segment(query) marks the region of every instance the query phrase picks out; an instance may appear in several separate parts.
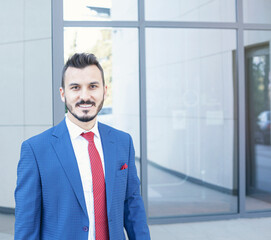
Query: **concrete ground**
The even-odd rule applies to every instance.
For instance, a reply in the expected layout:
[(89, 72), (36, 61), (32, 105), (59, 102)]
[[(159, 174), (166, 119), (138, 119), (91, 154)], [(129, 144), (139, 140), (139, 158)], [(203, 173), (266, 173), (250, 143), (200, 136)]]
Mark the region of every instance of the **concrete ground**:
[[(185, 223), (179, 224), (155, 225), (150, 225), (151, 239), (154, 240), (271, 240), (271, 218), (260, 218), (254, 219), (239, 219), (210, 222)], [(4, 214), (0, 214), (0, 240), (10, 240), (14, 239), (14, 215)]]
[(150, 226), (151, 236), (153, 240), (160, 240), (164, 239), (171, 240), (271, 240), (271, 218), (259, 218), (257, 219), (239, 219), (210, 222), (186, 223), (179, 224), (161, 225), (154, 225)]

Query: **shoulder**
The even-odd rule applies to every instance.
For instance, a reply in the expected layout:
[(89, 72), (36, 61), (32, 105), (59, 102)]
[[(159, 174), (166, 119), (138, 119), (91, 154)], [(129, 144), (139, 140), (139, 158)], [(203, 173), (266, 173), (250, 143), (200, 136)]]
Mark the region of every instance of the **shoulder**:
[(34, 145), (43, 143), (42, 144), (44, 145), (49, 139), (51, 135), (52, 137), (52, 134), (54, 127), (48, 129), (43, 132), (33, 136), (28, 139), (25, 140), (24, 143), (28, 143), (28, 144), (33, 146)]
[(38, 144), (43, 143), (41, 144), (46, 144), (55, 132), (57, 132), (58, 129), (63, 128), (63, 130), (66, 125), (65, 120), (59, 123), (59, 124), (48, 129), (36, 135), (35, 135), (24, 141), (25, 142), (29, 143), (30, 145), (34, 144)]
[(131, 137), (129, 133), (123, 131), (110, 126), (102, 123), (100, 122), (98, 122), (98, 128), (100, 132), (100, 133), (104, 134), (102, 133), (107, 133), (114, 136), (115, 137), (120, 140), (125, 140), (130, 141), (131, 139)]

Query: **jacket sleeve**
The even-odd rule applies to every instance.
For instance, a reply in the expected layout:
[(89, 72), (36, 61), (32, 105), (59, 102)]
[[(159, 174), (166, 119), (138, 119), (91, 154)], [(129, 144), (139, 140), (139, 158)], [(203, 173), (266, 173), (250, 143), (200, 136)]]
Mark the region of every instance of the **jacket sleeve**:
[(149, 229), (147, 224), (146, 215), (144, 207), (143, 201), (140, 194), (140, 182), (138, 178), (135, 163), (135, 153), (133, 143), (131, 137), (129, 139), (130, 143), (129, 148), (130, 148), (129, 153), (128, 176), (127, 188), (126, 197), (124, 205), (124, 224), (129, 240), (149, 240), (150, 236)]
[(36, 240), (40, 239), (41, 208), (41, 185), (39, 171), (36, 160), (33, 150), (27, 141), (23, 143), (21, 149), (21, 155), (18, 166), (17, 171), (17, 184), (15, 192), (15, 201), (16, 205), (15, 210), (15, 240)]

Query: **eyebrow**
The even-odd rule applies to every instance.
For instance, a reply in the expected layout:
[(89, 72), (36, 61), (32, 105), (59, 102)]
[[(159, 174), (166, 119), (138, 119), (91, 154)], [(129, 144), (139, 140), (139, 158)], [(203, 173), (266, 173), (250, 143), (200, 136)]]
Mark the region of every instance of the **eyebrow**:
[(80, 85), (76, 83), (72, 83), (68, 85), (71, 86), (75, 86)]
[(94, 84), (100, 84), (100, 82), (99, 81), (96, 81), (88, 83), (91, 85)]
[[(92, 81), (94, 82), (90, 82), (89, 85), (97, 84), (101, 84), (100, 83), (99, 81)], [(77, 86), (81, 84), (75, 83), (70, 83), (69, 86)]]

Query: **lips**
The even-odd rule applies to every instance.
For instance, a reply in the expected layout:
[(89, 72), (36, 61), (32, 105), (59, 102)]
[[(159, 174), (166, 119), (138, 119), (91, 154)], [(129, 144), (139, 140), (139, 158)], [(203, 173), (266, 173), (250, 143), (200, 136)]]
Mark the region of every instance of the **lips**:
[(94, 105), (92, 104), (79, 104), (78, 106), (81, 108), (90, 108)]
[(95, 106), (95, 102), (91, 101), (82, 101), (84, 100), (81, 101), (77, 103), (76, 102), (76, 107), (78, 107), (82, 109), (88, 109), (94, 106)]

